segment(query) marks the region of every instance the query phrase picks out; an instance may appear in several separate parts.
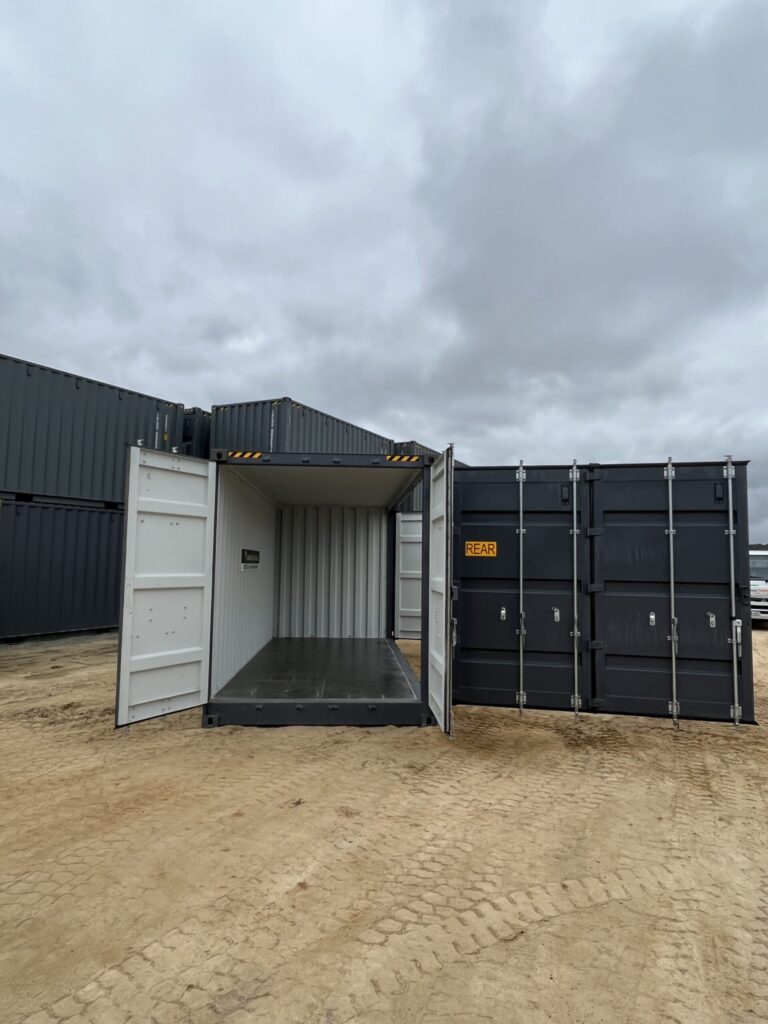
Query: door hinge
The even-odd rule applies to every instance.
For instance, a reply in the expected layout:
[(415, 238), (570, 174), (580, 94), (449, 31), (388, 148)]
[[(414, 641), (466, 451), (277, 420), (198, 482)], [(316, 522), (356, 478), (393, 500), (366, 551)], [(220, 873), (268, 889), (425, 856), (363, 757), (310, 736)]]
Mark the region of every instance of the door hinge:
[(589, 651), (603, 650), (605, 647), (605, 642), (597, 640), (590, 640), (589, 643)]
[(451, 590), (452, 601), (457, 602), (459, 599), (459, 589), (458, 585), (452, 585)]
[(586, 532), (588, 537), (593, 537), (602, 536), (604, 533), (604, 527), (588, 527)]
[(595, 593), (599, 593), (604, 592), (604, 583), (588, 583), (587, 586), (587, 594)]
[(454, 649), (457, 645), (458, 641), (458, 635), (457, 618), (451, 618), (450, 623), (450, 637), (451, 645)]

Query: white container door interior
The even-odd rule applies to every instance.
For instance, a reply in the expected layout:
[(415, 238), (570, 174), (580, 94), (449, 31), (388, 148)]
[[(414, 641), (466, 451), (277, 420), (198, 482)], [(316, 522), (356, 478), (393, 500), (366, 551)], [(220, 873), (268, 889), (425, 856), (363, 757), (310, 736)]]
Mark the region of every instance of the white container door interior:
[(451, 445), (432, 465), (430, 493), (429, 584), (429, 640), (428, 689), (430, 709), (441, 729), (450, 735), (452, 731), (452, 658), (451, 591), (452, 496), (453, 490), (453, 449)]
[(121, 726), (202, 705), (208, 698), (216, 464), (209, 461), (138, 448), (130, 449), (128, 489), (125, 514), (124, 590), (120, 627), (120, 653), (117, 690), (116, 725)]
[(396, 639), (421, 639), (422, 533), (423, 518), (421, 513), (398, 513), (396, 541), (397, 559), (396, 582)]

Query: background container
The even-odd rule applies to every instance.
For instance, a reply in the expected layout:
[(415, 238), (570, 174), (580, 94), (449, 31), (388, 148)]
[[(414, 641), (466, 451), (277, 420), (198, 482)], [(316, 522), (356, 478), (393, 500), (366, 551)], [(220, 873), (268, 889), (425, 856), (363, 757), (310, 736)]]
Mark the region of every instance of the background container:
[(112, 627), (117, 626), (122, 570), (123, 512), (72, 505), (5, 501), (0, 509), (0, 639)]
[(211, 449), (259, 450), (264, 452), (289, 453), (387, 454), (395, 451), (395, 441), (296, 402), (289, 398), (283, 398), (228, 405), (213, 406), (211, 416)]
[(0, 493), (12, 497), (44, 497), (54, 500), (62, 498), (117, 503), (124, 500), (126, 446), (141, 439), (145, 447), (167, 451), (183, 442), (184, 406), (6, 356), (0, 356)]
[[(408, 514), (413, 513), (421, 513), (423, 508), (423, 488), (420, 483), (400, 504), (398, 508), (399, 512)], [(428, 456), (437, 457), (439, 453), (413, 440), (404, 442), (396, 442), (394, 450), (396, 454)]]
[(191, 456), (208, 459), (210, 451), (211, 413), (198, 407), (184, 409), (183, 445), (184, 453)]

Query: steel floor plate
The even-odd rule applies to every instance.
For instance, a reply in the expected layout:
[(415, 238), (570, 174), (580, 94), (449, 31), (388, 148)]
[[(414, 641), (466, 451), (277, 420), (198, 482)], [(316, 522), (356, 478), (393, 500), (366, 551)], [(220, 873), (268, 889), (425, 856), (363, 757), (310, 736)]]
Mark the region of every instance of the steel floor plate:
[(216, 701), (301, 701), (324, 700), (355, 701), (418, 700), (417, 684), (410, 674), (402, 656), (391, 641), (384, 639), (319, 639), (275, 638), (258, 653), (212, 698)]

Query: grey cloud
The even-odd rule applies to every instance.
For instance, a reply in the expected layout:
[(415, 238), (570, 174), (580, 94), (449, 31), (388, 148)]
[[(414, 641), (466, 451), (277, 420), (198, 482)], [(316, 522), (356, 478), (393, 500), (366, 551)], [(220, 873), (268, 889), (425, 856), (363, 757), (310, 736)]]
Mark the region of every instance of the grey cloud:
[[(397, 438), (415, 437), (436, 447), (455, 440), (459, 456), (474, 463), (626, 459), (752, 457), (752, 532), (768, 541), (768, 345), (768, 136), (764, 108), (768, 87), (768, 12), (762, 3), (734, 0), (704, 9), (692, 0), (646, 8), (620, 2), (576, 79), (568, 72), (582, 44), (551, 30), (562, 22), (563, 2), (402, 3), (335, 8), (307, 2), (284, 9), (230, 0), (207, 10), (138, 1), (124, 8), (77, 1), (5, 9), (0, 20), (0, 115), (11, 143), (0, 152), (0, 350), (202, 405), (286, 394)], [(569, 21), (585, 40), (598, 9), (592, 0), (568, 0)]]

